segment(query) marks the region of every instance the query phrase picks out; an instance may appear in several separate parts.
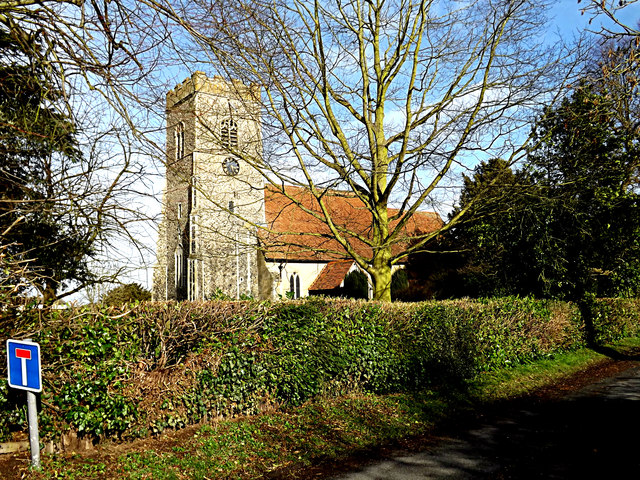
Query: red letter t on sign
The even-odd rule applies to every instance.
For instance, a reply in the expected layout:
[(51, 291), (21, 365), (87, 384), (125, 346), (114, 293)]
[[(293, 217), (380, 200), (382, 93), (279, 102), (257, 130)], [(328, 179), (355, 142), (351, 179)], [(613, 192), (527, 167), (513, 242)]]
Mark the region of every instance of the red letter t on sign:
[(30, 360), (31, 358), (31, 350), (27, 349), (16, 348), (15, 351), (16, 357), (22, 359)]
[(27, 387), (27, 370), (26, 361), (31, 359), (31, 350), (27, 349), (15, 348), (15, 356), (21, 360), (22, 385)]

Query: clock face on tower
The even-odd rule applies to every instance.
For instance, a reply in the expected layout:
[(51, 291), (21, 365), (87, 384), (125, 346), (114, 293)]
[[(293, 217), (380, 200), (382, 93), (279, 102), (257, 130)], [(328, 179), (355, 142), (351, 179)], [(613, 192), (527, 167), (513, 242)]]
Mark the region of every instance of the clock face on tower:
[(233, 158), (227, 158), (223, 163), (223, 168), (224, 172), (228, 175), (233, 176), (237, 175), (239, 171), (239, 163), (237, 159)]

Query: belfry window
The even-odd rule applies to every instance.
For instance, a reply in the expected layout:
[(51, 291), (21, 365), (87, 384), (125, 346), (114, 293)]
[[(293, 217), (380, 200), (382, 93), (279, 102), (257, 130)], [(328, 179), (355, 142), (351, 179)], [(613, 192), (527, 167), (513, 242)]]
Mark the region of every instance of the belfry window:
[(185, 152), (185, 144), (184, 139), (185, 141), (184, 130), (184, 125), (181, 121), (176, 125), (175, 132), (176, 159), (177, 160), (183, 159)]
[(296, 299), (300, 298), (300, 279), (299, 274), (295, 273), (290, 276), (290, 285), (289, 292), (292, 298)]
[(221, 122), (220, 137), (221, 146), (226, 149), (230, 150), (233, 149), (237, 149), (238, 145), (238, 138), (237, 125), (233, 119), (226, 119)]

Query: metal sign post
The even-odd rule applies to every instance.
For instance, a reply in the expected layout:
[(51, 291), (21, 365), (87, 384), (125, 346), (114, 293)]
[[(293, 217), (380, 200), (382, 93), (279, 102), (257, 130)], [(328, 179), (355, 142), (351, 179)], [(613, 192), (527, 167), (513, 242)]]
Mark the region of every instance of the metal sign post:
[(31, 463), (34, 468), (40, 469), (40, 453), (36, 393), (41, 392), (42, 388), (40, 353), (40, 344), (26, 340), (21, 341), (9, 339), (7, 345), (8, 383), (10, 387), (27, 391), (28, 422), (29, 428), (29, 437), (31, 453)]

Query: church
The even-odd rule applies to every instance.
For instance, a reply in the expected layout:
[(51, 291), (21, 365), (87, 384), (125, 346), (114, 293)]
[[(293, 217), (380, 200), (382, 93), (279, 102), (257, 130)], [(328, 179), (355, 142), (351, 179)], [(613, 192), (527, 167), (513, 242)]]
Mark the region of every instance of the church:
[[(222, 294), (235, 298), (250, 297), (260, 299), (287, 297), (299, 298), (311, 294), (329, 294), (341, 287), (347, 274), (359, 268), (332, 236), (326, 224), (316, 217), (320, 212), (317, 201), (308, 190), (297, 186), (273, 186), (259, 168), (263, 153), (263, 140), (260, 125), (260, 88), (197, 72), (166, 94), (166, 177), (153, 283), (154, 300), (207, 300)], [(350, 191), (326, 190), (323, 201), (334, 221), (361, 235), (366, 235), (371, 225), (371, 215), (360, 200)], [(431, 212), (417, 212), (404, 228), (409, 232), (433, 232), (442, 225), (441, 217)], [(358, 253), (366, 254), (369, 246), (353, 237), (352, 244)]]

